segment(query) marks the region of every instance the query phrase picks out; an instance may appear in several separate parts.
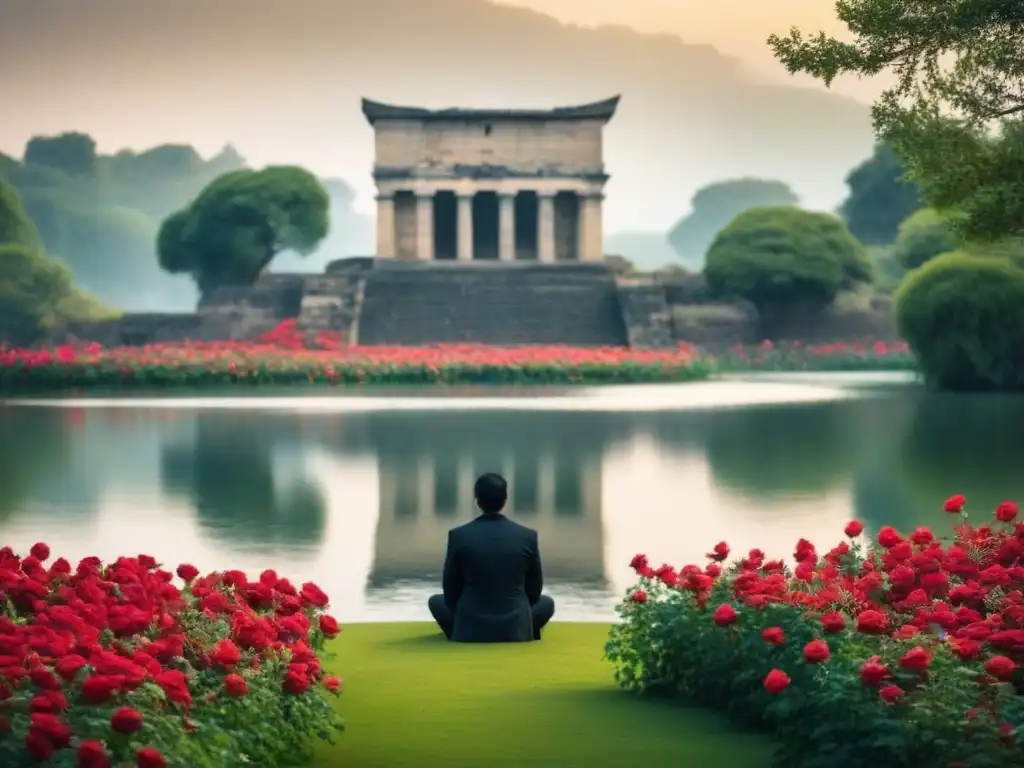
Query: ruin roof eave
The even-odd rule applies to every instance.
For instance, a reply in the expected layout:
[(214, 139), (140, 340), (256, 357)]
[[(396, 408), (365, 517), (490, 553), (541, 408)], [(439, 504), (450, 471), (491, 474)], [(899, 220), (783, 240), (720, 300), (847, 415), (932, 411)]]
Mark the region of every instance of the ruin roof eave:
[(621, 97), (617, 95), (606, 100), (575, 106), (566, 106), (549, 109), (477, 109), (449, 108), (434, 110), (424, 108), (393, 105), (362, 99), (362, 112), (371, 125), (383, 120), (450, 121), (523, 120), (601, 120), (606, 122), (613, 117)]

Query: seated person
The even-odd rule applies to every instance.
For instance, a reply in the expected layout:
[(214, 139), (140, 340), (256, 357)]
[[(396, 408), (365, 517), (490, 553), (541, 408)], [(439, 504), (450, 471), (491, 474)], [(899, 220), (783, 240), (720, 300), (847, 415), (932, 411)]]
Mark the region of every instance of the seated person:
[(477, 479), (474, 489), (475, 501), (482, 513), (472, 521), (449, 531), (443, 574), (443, 594), (433, 595), (428, 601), (428, 609), (447, 638), (456, 642), (526, 642), (540, 639), (541, 630), (553, 616), (555, 608), (553, 599), (542, 594), (543, 579), (537, 532), (510, 520), (501, 513), (507, 501), (507, 483), (500, 475), (488, 473)]

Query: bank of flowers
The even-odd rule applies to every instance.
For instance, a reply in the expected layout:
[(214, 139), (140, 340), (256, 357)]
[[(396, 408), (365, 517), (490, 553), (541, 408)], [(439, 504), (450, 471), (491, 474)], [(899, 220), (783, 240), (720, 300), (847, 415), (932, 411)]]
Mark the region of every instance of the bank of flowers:
[(0, 766), (56, 765), (83, 768), (161, 767), (218, 768), (229, 765), (292, 766), (306, 762), (317, 739), (328, 739), (342, 727), (330, 705), (341, 682), (323, 671), (324, 642), (339, 633), (336, 621), (324, 612), (329, 599), (314, 583), (295, 586), (269, 569), (252, 582), (238, 570), (201, 575), (193, 565), (181, 564), (173, 574), (147, 556), (123, 557), (106, 564), (90, 556), (74, 566), (62, 558), (51, 559), (48, 546), (39, 542), (22, 558), (5, 546), (0, 553)]
[(709, 551), (706, 565), (654, 567), (642, 554), (633, 559), (638, 581), (619, 608), (621, 621), (613, 627), (607, 649), (620, 684), (627, 689), (678, 696), (719, 707), (743, 722), (766, 725), (779, 735), (776, 765), (787, 768), (881, 768), (1001, 768), (1024, 764), (1024, 530), (1014, 502), (1001, 503), (992, 520), (976, 526), (967, 521), (962, 495), (947, 500), (946, 509), (957, 523), (952, 536), (943, 540), (926, 527), (903, 535), (890, 527), (880, 528), (873, 542), (865, 542), (860, 522), (850, 522), (843, 542), (820, 554), (808, 540), (797, 541), (791, 566), (756, 549), (727, 565), (731, 552), (724, 541)]
[(711, 364), (685, 345), (669, 350), (632, 350), (624, 348), (578, 348), (562, 346), (496, 347), (466, 344), (419, 347), (350, 347), (330, 333), (309, 340), (296, 330), (294, 321), (286, 321), (256, 342), (199, 342), (156, 344), (137, 347), (104, 348), (96, 344), (70, 344), (48, 349), (0, 349), (0, 390), (62, 390), (92, 388), (129, 388), (199, 387), (229, 385), (296, 385), (554, 384), (558, 385), (687, 381), (705, 378), (712, 372)]
[(905, 342), (880, 341), (867, 339), (809, 345), (798, 342), (777, 342), (765, 341), (757, 345), (737, 345), (717, 355), (717, 363), (724, 371), (808, 371), (812, 372), (871, 371), (917, 371), (915, 358)]

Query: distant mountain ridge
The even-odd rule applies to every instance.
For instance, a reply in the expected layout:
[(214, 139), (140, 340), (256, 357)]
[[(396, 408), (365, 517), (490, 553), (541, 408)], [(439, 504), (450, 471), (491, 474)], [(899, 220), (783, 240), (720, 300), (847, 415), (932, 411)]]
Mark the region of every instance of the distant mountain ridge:
[(667, 230), (686, 210), (689, 199), (700, 186), (723, 178), (753, 176), (786, 180), (810, 208), (833, 208), (844, 195), (843, 178), (852, 166), (870, 154), (872, 139), (868, 106), (815, 89), (766, 85), (735, 60), (705, 45), (689, 45), (669, 35), (645, 35), (620, 26), (589, 29), (560, 23), (544, 14), (480, 0), (353, 0), (152, 0), (143, 4), (111, 0), (0, 0), (0, 68), (10, 74), (0, 82), (0, 100), (7, 108), (0, 129), (0, 149), (17, 154), (29, 135), (76, 129), (95, 135), (104, 150), (187, 141), (209, 154), (230, 140), (252, 163), (286, 162), (302, 164), (323, 176), (344, 178), (356, 188), (362, 210), (371, 210), (372, 133), (359, 111), (359, 98), (430, 107), (461, 106), (538, 107), (583, 103), (622, 93), (622, 104), (606, 131), (606, 161), (611, 174), (606, 211), (606, 230)]

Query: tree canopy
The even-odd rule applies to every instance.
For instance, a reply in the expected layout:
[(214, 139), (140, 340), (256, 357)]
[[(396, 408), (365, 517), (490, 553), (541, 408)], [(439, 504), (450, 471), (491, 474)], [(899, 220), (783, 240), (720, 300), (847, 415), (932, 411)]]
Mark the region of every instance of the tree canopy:
[(851, 73), (870, 76), (891, 70), (898, 78), (895, 85), (884, 92), (872, 109), (877, 134), (891, 143), (905, 163), (909, 177), (918, 183), (927, 202), (939, 210), (959, 209), (956, 225), (969, 239), (992, 240), (1024, 232), (1024, 63), (1024, 3), (1012, 0), (836, 0), (837, 16), (851, 31), (853, 42), (844, 42), (821, 33), (808, 37), (794, 27), (786, 37), (772, 35), (767, 42), (790, 72), (807, 72), (829, 85), (840, 75)]
[(894, 257), (905, 270), (915, 269), (936, 256), (957, 250), (958, 242), (950, 222), (946, 217), (932, 209), (926, 208), (914, 213), (900, 225), (894, 247)]
[(109, 312), (93, 298), (77, 290), (67, 267), (46, 256), (35, 228), (25, 211), (15, 189), (0, 179), (0, 340), (21, 344), (32, 343), (63, 322), (105, 316)]
[(716, 182), (702, 188), (695, 193), (691, 201), (691, 212), (679, 220), (669, 232), (668, 239), (676, 253), (692, 265), (700, 266), (715, 236), (739, 214), (748, 209), (765, 206), (783, 206), (796, 205), (800, 200), (787, 183), (779, 181), (754, 178), (742, 178)]
[[(198, 292), (186, 276), (168, 274), (159, 267), (156, 250), (157, 235), (162, 219), (188, 205), (206, 185), (221, 175), (246, 168), (246, 162), (230, 144), (208, 159), (187, 144), (166, 144), (139, 151), (121, 151), (111, 155), (96, 153), (95, 142), (85, 134), (70, 132), (57, 136), (32, 138), (26, 147), (24, 161), (0, 155), (0, 179), (6, 178), (19, 195), (50, 256), (71, 268), (76, 284), (110, 304), (131, 310), (185, 311), (194, 308)], [(353, 210), (354, 192), (343, 180), (329, 179), (323, 181), (331, 196), (331, 221), (339, 224), (321, 244), (316, 257), (303, 259), (287, 252), (274, 262), (275, 269), (315, 271), (331, 258), (371, 252), (373, 234), (372, 219)]]
[(895, 294), (898, 329), (914, 351), (927, 381), (941, 389), (966, 391), (977, 390), (1024, 391), (1024, 359), (1019, 352), (1024, 346), (1024, 271), (1005, 258), (953, 252), (936, 257), (908, 275)]
[(807, 211), (794, 207), (761, 207), (742, 212), (718, 234), (708, 251), (704, 274), (712, 295), (726, 299), (746, 299), (763, 312), (783, 305), (798, 303), (813, 307), (829, 304), (842, 289), (870, 279), (870, 267), (862, 245), (852, 236), (843, 222), (830, 214)]
[(305, 255), (311, 253), (328, 232), (330, 199), (326, 190), (317, 178), (306, 170), (293, 166), (273, 166), (259, 171), (244, 169), (222, 175), (205, 187), (191, 204), (168, 217), (161, 226), (156, 242), (160, 266), (170, 273), (188, 273), (203, 294), (219, 286), (252, 283), (280, 252), (290, 251)]
[(846, 222), (852, 233), (865, 245), (888, 245), (895, 240), (900, 223), (920, 207), (920, 191), (915, 183), (905, 178), (903, 165), (889, 144), (880, 141), (875, 147), (872, 156), (849, 172), (845, 180), (850, 193), (839, 208), (839, 214)]

